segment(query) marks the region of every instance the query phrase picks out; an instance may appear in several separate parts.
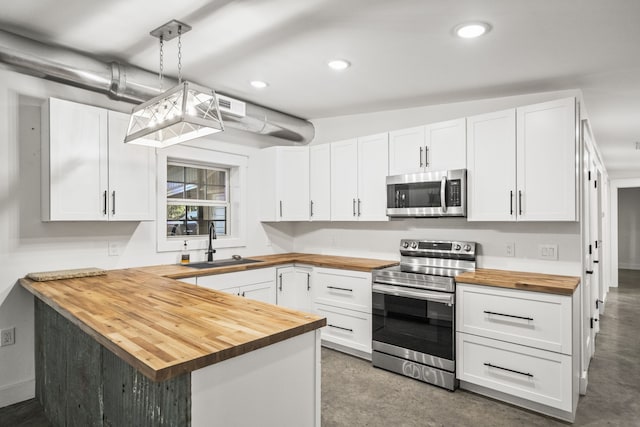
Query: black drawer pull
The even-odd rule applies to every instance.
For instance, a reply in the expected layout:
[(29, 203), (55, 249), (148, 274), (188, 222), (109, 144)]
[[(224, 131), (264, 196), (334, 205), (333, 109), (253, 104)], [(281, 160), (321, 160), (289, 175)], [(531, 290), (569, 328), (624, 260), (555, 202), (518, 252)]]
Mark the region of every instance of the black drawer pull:
[(502, 370), (514, 373), (533, 378), (533, 375), (529, 373), (526, 373), (511, 369), (498, 366), (488, 363), (484, 363), (485, 366)]
[(343, 327), (330, 324), (328, 324), (329, 327), (338, 329), (347, 331), (349, 332), (353, 332), (353, 329)]
[(340, 287), (331, 286), (327, 286), (328, 289), (340, 290), (345, 291), (353, 292), (353, 289), (344, 288)]
[(515, 315), (505, 314), (494, 312), (488, 311), (484, 311), (484, 313), (494, 315), (496, 315), (508, 317), (521, 319), (526, 320), (533, 321), (534, 319), (530, 317), (519, 316)]

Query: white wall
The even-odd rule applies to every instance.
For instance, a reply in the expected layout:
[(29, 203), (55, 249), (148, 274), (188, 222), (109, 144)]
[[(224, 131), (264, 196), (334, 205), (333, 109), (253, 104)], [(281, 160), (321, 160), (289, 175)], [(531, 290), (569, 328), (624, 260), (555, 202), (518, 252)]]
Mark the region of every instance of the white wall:
[[(0, 69), (0, 329), (16, 326), (16, 345), (0, 347), (0, 407), (32, 397), (34, 392), (33, 339), (33, 298), (17, 284), (17, 280), (30, 272), (88, 267), (111, 269), (177, 262), (177, 252), (156, 253), (156, 222), (100, 223), (96, 222), (44, 223), (40, 221), (40, 101), (52, 96), (124, 111), (130, 110), (131, 104), (115, 102), (102, 95)], [(220, 249), (216, 257), (227, 258), (234, 253), (245, 255), (292, 251), (292, 225), (262, 225), (257, 219), (256, 197), (259, 191), (259, 177), (254, 176), (250, 165), (248, 181), (258, 184), (249, 186), (247, 214), (247, 244), (246, 248)], [(253, 146), (238, 147), (216, 142), (215, 148), (249, 156), (257, 151)], [(121, 255), (110, 257), (107, 250), (109, 240), (121, 243)], [(191, 256), (195, 260), (204, 259), (204, 254), (199, 251)]]
[[(395, 260), (399, 258), (398, 247), (401, 238), (456, 239), (474, 241), (480, 243), (478, 265), (487, 268), (495, 268), (563, 274), (580, 275), (580, 231), (578, 223), (470, 223), (460, 218), (438, 219), (411, 219), (374, 223), (298, 223), (294, 229), (294, 247), (296, 251), (367, 257)], [(479, 114), (572, 96), (582, 99), (581, 92), (577, 90), (560, 91), (455, 103), (406, 109), (328, 118), (312, 120), (317, 130), (313, 144), (324, 143)], [(538, 248), (539, 244), (559, 244), (559, 261), (543, 261), (538, 258)], [(505, 257), (507, 243), (515, 243), (515, 257)], [(582, 107), (582, 118), (586, 117), (586, 111)]]
[(619, 188), (618, 193), (618, 262), (619, 268), (640, 270), (640, 188)]

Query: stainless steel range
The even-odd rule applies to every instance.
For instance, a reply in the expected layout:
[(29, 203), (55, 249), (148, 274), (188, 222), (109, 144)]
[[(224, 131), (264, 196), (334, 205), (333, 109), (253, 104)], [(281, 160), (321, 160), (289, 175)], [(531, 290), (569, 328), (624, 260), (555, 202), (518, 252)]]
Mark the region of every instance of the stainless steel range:
[(455, 277), (462, 272), (476, 270), (476, 243), (459, 241), (439, 241), (403, 239), (400, 244), (401, 262), (399, 266), (373, 271), (372, 361), (374, 366), (395, 372), (451, 390), (457, 388), (455, 373)]

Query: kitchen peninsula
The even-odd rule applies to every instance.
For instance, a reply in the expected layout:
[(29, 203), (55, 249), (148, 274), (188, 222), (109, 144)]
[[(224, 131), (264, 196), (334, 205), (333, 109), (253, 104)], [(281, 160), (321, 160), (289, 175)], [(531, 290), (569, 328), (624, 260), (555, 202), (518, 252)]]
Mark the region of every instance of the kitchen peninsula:
[(78, 425), (194, 425), (287, 425), (310, 426), (320, 424), (320, 328), (326, 324), (325, 318), (179, 282), (162, 276), (133, 269), (108, 271), (106, 275), (43, 282), (21, 279), (21, 285), (35, 296), (36, 394), (44, 405), (47, 416), (54, 425), (67, 425), (71, 420)]

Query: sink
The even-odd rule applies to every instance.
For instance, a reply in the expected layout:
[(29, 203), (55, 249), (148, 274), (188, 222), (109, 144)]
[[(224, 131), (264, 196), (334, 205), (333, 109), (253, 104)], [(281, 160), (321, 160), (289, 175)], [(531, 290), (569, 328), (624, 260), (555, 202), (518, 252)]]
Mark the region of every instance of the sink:
[(263, 261), (250, 259), (240, 258), (242, 259), (227, 259), (217, 260), (210, 262), (202, 262), (190, 263), (183, 266), (199, 269), (211, 268), (229, 266), (241, 265), (245, 264), (258, 263)]

